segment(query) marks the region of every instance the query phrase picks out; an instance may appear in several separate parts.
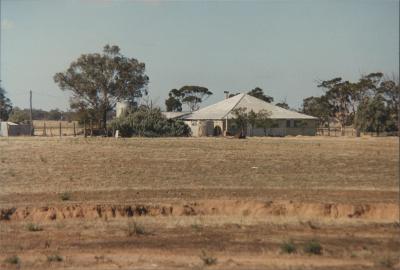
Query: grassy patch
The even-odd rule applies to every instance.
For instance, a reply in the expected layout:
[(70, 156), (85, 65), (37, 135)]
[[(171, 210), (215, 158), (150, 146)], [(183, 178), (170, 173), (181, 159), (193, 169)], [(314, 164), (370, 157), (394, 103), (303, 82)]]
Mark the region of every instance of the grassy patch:
[(21, 262), (20, 258), (16, 255), (8, 257), (3, 261), (8, 264), (19, 265)]
[(40, 225), (32, 223), (28, 223), (27, 226), (27, 228), (28, 230), (33, 232), (42, 231), (43, 229)]
[(312, 240), (306, 243), (304, 248), (304, 252), (309, 254), (320, 255), (322, 254), (322, 249), (323, 249), (320, 243), (316, 240)]
[(289, 241), (283, 242), (280, 248), (283, 253), (291, 254), (296, 252), (296, 248), (294, 244), (290, 239)]

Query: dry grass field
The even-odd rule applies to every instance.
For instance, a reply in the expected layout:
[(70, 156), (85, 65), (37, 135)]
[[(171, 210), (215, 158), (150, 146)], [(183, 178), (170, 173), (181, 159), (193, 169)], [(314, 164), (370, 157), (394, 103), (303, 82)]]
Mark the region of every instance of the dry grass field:
[(150, 139), (78, 138), (0, 138), (0, 269), (288, 269), (399, 269), (400, 246), (399, 199), (399, 138), (328, 138), (318, 137), (229, 139), (225, 138), (170, 138)]

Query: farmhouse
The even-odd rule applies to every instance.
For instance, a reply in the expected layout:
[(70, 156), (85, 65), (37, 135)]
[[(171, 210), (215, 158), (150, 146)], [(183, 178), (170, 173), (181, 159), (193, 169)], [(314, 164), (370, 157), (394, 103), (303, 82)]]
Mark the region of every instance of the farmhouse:
[(312, 136), (316, 134), (317, 118), (279, 107), (249, 95), (242, 93), (191, 113), (173, 113), (165, 116), (169, 118), (175, 118), (184, 120), (190, 127), (192, 131), (192, 136), (216, 136), (224, 134), (232, 135), (238, 133), (239, 129), (232, 120), (234, 117), (232, 111), (237, 108), (246, 108), (246, 112), (254, 111), (256, 113), (262, 110), (267, 110), (270, 114), (271, 124), (267, 129), (256, 127), (252, 128), (249, 124), (247, 128), (247, 133), (256, 136), (275, 136), (298, 135), (305, 135)]

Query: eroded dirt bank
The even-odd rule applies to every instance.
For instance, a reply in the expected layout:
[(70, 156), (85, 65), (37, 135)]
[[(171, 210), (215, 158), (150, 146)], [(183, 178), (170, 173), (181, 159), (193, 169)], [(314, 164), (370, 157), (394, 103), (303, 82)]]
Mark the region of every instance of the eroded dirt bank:
[[(158, 202), (104, 203), (66, 201), (39, 206), (33, 204), (0, 207), (0, 269), (189, 269), (235, 269), (239, 270), (262, 269), (385, 269), (387, 265), (395, 269), (399, 268), (400, 247), (398, 215), (399, 211), (397, 203), (330, 203), (293, 201), (289, 200), (223, 199), (169, 201), (163, 200)], [(321, 248), (320, 252), (309, 251), (311, 243), (317, 243)], [(295, 250), (291, 253), (287, 253), (288, 242)], [(10, 264), (10, 259), (18, 257), (18, 264)]]
[(380, 222), (394, 222), (398, 220), (399, 210), (399, 206), (394, 203), (366, 203), (362, 204), (328, 203), (311, 203), (288, 201), (259, 201), (237, 200), (202, 200), (202, 201), (175, 203), (151, 204), (140, 203), (132, 204), (104, 204), (70, 203), (37, 207), (32, 206), (18, 207), (8, 207), (0, 209), (0, 221), (15, 221), (30, 220), (34, 221), (61, 220), (75, 218), (92, 220), (95, 219), (118, 219), (139, 216), (149, 216), (154, 217), (165, 216), (248, 216), (260, 218), (274, 216), (307, 219), (316, 219), (320, 218), (337, 219), (359, 219)]

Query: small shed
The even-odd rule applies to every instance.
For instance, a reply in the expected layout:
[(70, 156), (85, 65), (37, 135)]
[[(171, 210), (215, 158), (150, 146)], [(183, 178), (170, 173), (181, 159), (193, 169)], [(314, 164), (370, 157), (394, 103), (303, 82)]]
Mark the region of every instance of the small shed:
[(5, 122), (0, 122), (0, 136), (4, 137), (13, 136), (30, 136), (31, 134), (31, 125), (29, 124), (19, 124), (11, 122), (3, 121)]

